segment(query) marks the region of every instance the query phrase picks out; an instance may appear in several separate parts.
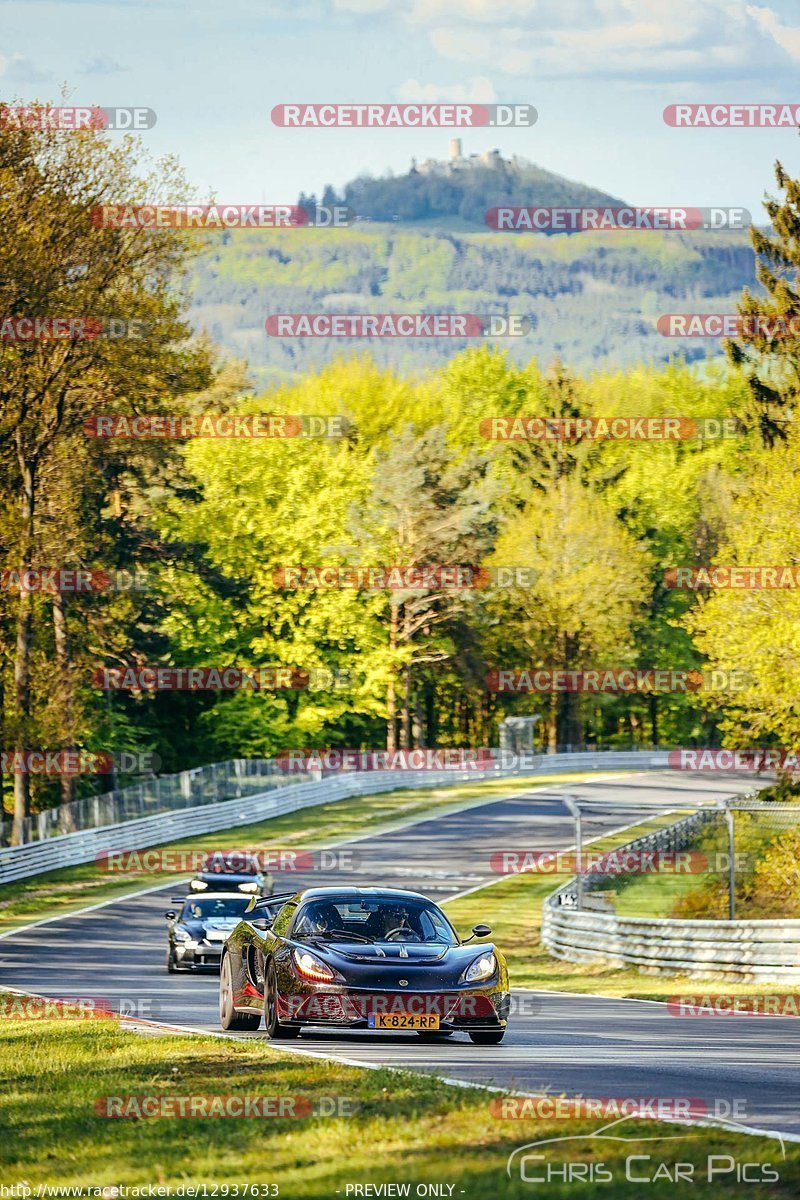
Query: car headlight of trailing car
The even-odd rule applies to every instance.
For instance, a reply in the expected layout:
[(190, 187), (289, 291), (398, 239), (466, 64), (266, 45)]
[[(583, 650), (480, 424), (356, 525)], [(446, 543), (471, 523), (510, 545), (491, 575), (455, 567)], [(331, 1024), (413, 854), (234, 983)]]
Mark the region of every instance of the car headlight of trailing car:
[(174, 939), (179, 942), (186, 942), (190, 940), (191, 936), (189, 932), (179, 926), (176, 926), (173, 932)]
[(462, 975), (462, 982), (471, 983), (484, 981), (491, 978), (497, 972), (497, 961), (494, 953), (489, 952), (481, 955), (475, 959)]
[(307, 950), (294, 949), (292, 957), (296, 969), (303, 978), (317, 982), (331, 982), (337, 978), (337, 973), (319, 957)]

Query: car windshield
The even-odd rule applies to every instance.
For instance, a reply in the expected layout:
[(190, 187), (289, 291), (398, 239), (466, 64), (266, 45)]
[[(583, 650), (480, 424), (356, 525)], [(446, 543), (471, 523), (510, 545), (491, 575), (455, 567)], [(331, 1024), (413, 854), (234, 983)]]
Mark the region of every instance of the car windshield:
[(299, 912), (292, 936), (302, 940), (348, 940), (371, 943), (384, 942), (457, 944), (457, 938), (442, 912), (432, 903), (422, 900), (385, 897), (364, 899), (336, 896), (308, 902)]
[(250, 901), (249, 896), (235, 897), (204, 896), (193, 898), (185, 904), (182, 914), (182, 920), (208, 920), (218, 918), (229, 918), (243, 916)]

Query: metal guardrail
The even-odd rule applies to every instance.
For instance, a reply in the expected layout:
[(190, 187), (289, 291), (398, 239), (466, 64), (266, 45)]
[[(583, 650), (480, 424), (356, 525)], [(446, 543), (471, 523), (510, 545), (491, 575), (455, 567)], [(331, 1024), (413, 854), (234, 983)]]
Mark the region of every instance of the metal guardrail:
[[(259, 792), (247, 794), (246, 782), (258, 776), (217, 771), (217, 800), (158, 812), (146, 816), (49, 837), (19, 846), (0, 848), (0, 884), (91, 861), (104, 852), (142, 849), (171, 841), (253, 823), (282, 814), (339, 799), (407, 788), (437, 787), (484, 779), (554, 774), (566, 767), (576, 771), (667, 766), (667, 752), (626, 751), (622, 752), (577, 753), (538, 756), (530, 765), (526, 762), (507, 768), (499, 765), (486, 769), (446, 769), (441, 771), (345, 772), (313, 781), (297, 782), (297, 777), (286, 775), (262, 776)], [(223, 799), (220, 793), (223, 786), (243, 784), (241, 794)]]
[[(297, 781), (298, 775), (288, 779), (274, 759), (238, 759), (208, 765), (174, 774), (150, 777), (125, 787), (44, 810), (25, 819), (22, 840), (24, 844), (66, 834), (123, 822), (177, 809), (191, 808), (249, 794), (261, 793), (274, 786)], [(2, 841), (8, 841), (12, 823), (9, 817), (4, 823), (5, 837)]]
[[(573, 879), (546, 898), (543, 908), (541, 940), (552, 956), (578, 963), (601, 963), (616, 967), (633, 966), (648, 974), (672, 973), (744, 981), (800, 983), (800, 920), (688, 920), (673, 918), (620, 917), (614, 913), (573, 907), (571, 898), (577, 895), (577, 879)], [(691, 814), (670, 826), (617, 848), (617, 853), (656, 850), (678, 850), (690, 844), (704, 823), (723, 816), (718, 808)], [(607, 876), (591, 874), (583, 877), (583, 888), (589, 891), (607, 880)]]

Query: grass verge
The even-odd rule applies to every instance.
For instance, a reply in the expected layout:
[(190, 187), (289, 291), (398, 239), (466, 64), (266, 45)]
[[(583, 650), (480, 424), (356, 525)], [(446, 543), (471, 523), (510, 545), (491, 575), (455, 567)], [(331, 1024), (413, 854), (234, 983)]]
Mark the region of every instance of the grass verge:
[[(734, 1194), (735, 1173), (707, 1181), (709, 1155), (729, 1155), (736, 1162), (752, 1163), (751, 1176), (757, 1178), (766, 1163), (778, 1172), (779, 1182), (750, 1184), (743, 1190), (752, 1198), (797, 1196), (800, 1185), (800, 1146), (787, 1143), (784, 1161), (778, 1143), (725, 1130), (689, 1128), (634, 1119), (612, 1132), (632, 1141), (593, 1141), (590, 1135), (606, 1122), (601, 1119), (500, 1119), (491, 1108), (498, 1098), (483, 1090), (455, 1088), (424, 1074), (363, 1070), (278, 1052), (261, 1042), (136, 1035), (111, 1022), (6, 1022), (0, 1032), (0, 1077), (5, 1135), (0, 1142), (0, 1178), (4, 1184), (57, 1185), (64, 1187), (219, 1185), (217, 1196), (234, 1196), (233, 1185), (277, 1185), (276, 1193), (285, 1200), (333, 1200), (353, 1184), (408, 1184), (414, 1197), (417, 1185), (446, 1185), (442, 1195), (467, 1200), (531, 1196), (532, 1183), (521, 1181), (518, 1167), (507, 1177), (505, 1164), (512, 1150), (537, 1139), (573, 1137), (579, 1140), (542, 1148), (547, 1162), (562, 1170), (566, 1162), (590, 1171), (600, 1162), (614, 1176), (612, 1186), (555, 1180), (546, 1187), (549, 1198), (611, 1196), (642, 1197), (642, 1183), (626, 1181), (626, 1159), (633, 1154), (650, 1156), (636, 1163), (636, 1173), (654, 1175), (658, 1162), (693, 1164), (692, 1196), (703, 1198)], [(108, 1119), (95, 1110), (102, 1097), (207, 1097), (218, 1096), (303, 1097), (318, 1107), (325, 1096), (330, 1117), (318, 1111), (303, 1117), (151, 1117)], [(651, 1200), (673, 1199), (676, 1184), (663, 1174), (646, 1188)], [(678, 1136), (679, 1141), (642, 1141)], [(528, 1170), (547, 1168), (539, 1161)]]

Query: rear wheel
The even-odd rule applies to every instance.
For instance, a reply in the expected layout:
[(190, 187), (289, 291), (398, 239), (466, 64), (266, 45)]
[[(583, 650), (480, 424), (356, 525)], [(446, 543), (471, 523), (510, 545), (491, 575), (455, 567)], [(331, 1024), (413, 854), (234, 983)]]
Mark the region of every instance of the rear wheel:
[(261, 1020), (260, 1014), (252, 1013), (240, 1013), (235, 1010), (233, 1000), (233, 985), (232, 970), (229, 956), (227, 952), (223, 957), (220, 972), (220, 1022), (223, 1029), (230, 1031), (253, 1031), (259, 1028)]
[(490, 1045), (499, 1044), (503, 1040), (505, 1033), (505, 1029), (481, 1031), (470, 1032), (469, 1036), (473, 1043), (481, 1045)]
[(265, 972), (264, 1021), (267, 1036), (272, 1039), (291, 1039), (297, 1037), (300, 1031), (299, 1026), (285, 1026), (280, 1024), (277, 1011), (277, 981), (274, 963), (271, 961)]

